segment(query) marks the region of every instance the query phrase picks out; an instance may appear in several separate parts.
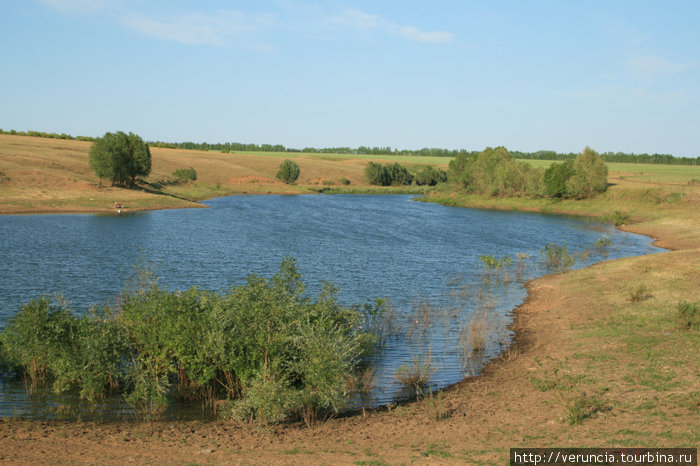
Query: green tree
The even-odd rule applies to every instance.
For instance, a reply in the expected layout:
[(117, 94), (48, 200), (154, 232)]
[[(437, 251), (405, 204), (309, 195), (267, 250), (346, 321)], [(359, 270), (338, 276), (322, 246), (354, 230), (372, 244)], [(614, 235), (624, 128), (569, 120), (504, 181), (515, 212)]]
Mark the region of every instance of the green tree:
[(575, 173), (574, 164), (574, 160), (569, 160), (563, 163), (554, 163), (544, 173), (545, 192), (547, 196), (558, 198), (568, 197), (567, 188), (567, 182)]
[(581, 155), (577, 156), (574, 162), (574, 174), (567, 182), (567, 189), (571, 196), (579, 199), (593, 197), (597, 194), (607, 191), (607, 178), (608, 170), (606, 165), (601, 156), (596, 152), (587, 146)]
[(151, 156), (149, 147), (139, 136), (132, 133), (127, 134), (121, 131), (114, 133), (107, 133), (101, 138), (96, 139), (89, 151), (89, 164), (99, 178), (111, 179), (113, 185), (128, 185), (133, 186), (137, 177), (145, 177), (151, 172)]
[(394, 185), (410, 185), (413, 181), (413, 175), (403, 166), (398, 163), (387, 165), (386, 169), (390, 180), (390, 183)]
[(370, 184), (374, 185), (387, 186), (391, 184), (391, 180), (388, 172), (382, 164), (374, 162), (369, 162), (365, 169), (365, 174), (368, 179)]
[(285, 183), (288, 184), (294, 183), (298, 178), (300, 174), (300, 168), (298, 164), (292, 160), (286, 159), (280, 166), (279, 170), (276, 177)]

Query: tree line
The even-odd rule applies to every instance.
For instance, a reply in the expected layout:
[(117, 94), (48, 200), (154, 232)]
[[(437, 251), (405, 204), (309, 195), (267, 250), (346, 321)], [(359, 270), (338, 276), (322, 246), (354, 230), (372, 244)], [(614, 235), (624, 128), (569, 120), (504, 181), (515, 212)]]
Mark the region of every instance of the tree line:
[[(203, 142), (199, 143), (189, 141), (177, 142), (149, 141), (148, 144), (152, 147), (206, 151), (218, 151), (226, 153), (239, 151), (256, 152), (323, 153), (357, 155), (391, 155), (414, 156), (455, 157), (462, 155), (476, 154), (480, 151), (470, 151), (463, 149), (430, 148), (412, 149), (400, 149), (389, 147), (379, 147), (359, 146), (355, 148), (347, 147), (327, 147), (323, 148), (305, 147), (301, 149), (286, 147), (280, 144), (250, 144), (234, 142), (218, 143)], [(700, 165), (700, 156), (694, 157), (677, 157), (670, 154), (646, 153), (603, 152), (599, 154), (605, 162), (683, 165)], [(548, 150), (541, 150), (532, 152), (510, 151), (511, 155), (516, 159), (539, 160), (556, 160), (560, 161), (573, 160), (578, 154), (572, 152), (564, 153)], [(29, 131), (25, 132), (12, 130), (7, 131), (0, 129), (0, 134), (20, 135), (27, 136), (70, 140), (93, 141), (98, 138), (86, 136), (80, 136), (74, 137), (64, 133), (51, 133), (35, 131)]]
[(539, 198), (543, 197), (581, 199), (593, 197), (606, 191), (608, 186), (607, 181), (608, 170), (602, 157), (593, 150), (587, 147), (573, 159), (567, 160), (562, 163), (554, 163), (546, 170), (536, 168), (526, 162), (516, 160), (505, 147), (487, 148), (483, 152), (459, 155), (449, 163), (448, 178), (461, 190), (467, 193), (507, 197), (528, 197)]

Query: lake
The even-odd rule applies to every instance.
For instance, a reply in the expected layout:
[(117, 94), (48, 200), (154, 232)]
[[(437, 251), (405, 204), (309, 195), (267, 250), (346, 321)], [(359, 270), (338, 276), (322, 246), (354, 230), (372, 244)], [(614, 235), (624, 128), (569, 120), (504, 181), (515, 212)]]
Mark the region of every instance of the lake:
[[(111, 302), (121, 289), (136, 263), (153, 263), (162, 284), (172, 291), (195, 286), (216, 291), (243, 284), (250, 274), (271, 277), (287, 254), (296, 258), (309, 294), (317, 294), (324, 280), (339, 286), (339, 300), (346, 305), (372, 302), (376, 297), (388, 298), (396, 315), (396, 330), (377, 358), (377, 385), (372, 404), (385, 404), (401, 397), (401, 387), (394, 374), (401, 365), (430, 361), (432, 388), (447, 386), (475, 373), (511, 339), (505, 328), (512, 310), (526, 298), (523, 282), (549, 272), (542, 264), (542, 250), (548, 243), (566, 244), (580, 267), (605, 259), (660, 252), (647, 237), (626, 233), (596, 222), (573, 217), (458, 208), (413, 201), (411, 196), (339, 195), (269, 196), (236, 196), (207, 200), (208, 209), (163, 210), (116, 215), (0, 215), (0, 329), (24, 302), (44, 294), (62, 293), (76, 312), (85, 312), (91, 305)], [(23, 383), (0, 378), (0, 416), (47, 416), (43, 405), (60, 406), (67, 401), (50, 394), (27, 396)], [(464, 327), (480, 308), (489, 307), (500, 327), (478, 358), (463, 356)], [(487, 275), (480, 254), (498, 258), (508, 255), (513, 263), (496, 279)], [(122, 412), (130, 411), (118, 400), (109, 400), (105, 409)], [(611, 245), (595, 248), (596, 241), (607, 236)], [(486, 300), (483, 286), (487, 281), (491, 294)], [(184, 417), (183, 412), (171, 412), (170, 417)]]

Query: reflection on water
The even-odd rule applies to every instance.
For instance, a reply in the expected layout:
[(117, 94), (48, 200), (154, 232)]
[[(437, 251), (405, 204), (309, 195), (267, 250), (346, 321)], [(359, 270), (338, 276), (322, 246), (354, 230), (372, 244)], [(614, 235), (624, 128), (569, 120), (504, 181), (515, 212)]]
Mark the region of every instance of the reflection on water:
[[(403, 387), (397, 378), (397, 370), (429, 365), (429, 389), (444, 386), (480, 372), (481, 365), (499, 352), (509, 341), (510, 312), (527, 296), (522, 283), (548, 271), (542, 264), (541, 251), (547, 243), (566, 244), (578, 267), (605, 259), (656, 252), (649, 238), (622, 232), (605, 225), (569, 217), (456, 208), (411, 201), (410, 196), (323, 195), (317, 196), (235, 196), (208, 201), (209, 209), (155, 211), (118, 216), (73, 215), (0, 216), (0, 323), (0, 328), (26, 302), (43, 294), (63, 293), (76, 312), (84, 312), (90, 305), (108, 302), (119, 293), (131, 268), (140, 258), (154, 263), (161, 280), (171, 291), (196, 286), (219, 291), (243, 283), (250, 273), (270, 277), (287, 254), (295, 257), (310, 294), (317, 294), (324, 279), (340, 287), (339, 302), (348, 305), (371, 302), (377, 297), (389, 298), (395, 318), (376, 362), (375, 385), (367, 404), (386, 404), (402, 394)], [(23, 382), (0, 377), (0, 416), (50, 417), (61, 410), (72, 416), (97, 417), (130, 412), (118, 396), (111, 398), (91, 412), (87, 404), (48, 393), (28, 396)], [(182, 418), (201, 416), (201, 407), (172, 406), (165, 417)], [(511, 259), (498, 270), (489, 269), (479, 255)], [(611, 241), (604, 247), (595, 247), (603, 235)]]

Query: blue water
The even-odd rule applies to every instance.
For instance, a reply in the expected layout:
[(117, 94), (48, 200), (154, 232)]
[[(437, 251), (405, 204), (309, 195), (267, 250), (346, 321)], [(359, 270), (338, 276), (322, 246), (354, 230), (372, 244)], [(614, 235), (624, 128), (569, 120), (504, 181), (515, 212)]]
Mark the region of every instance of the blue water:
[[(484, 267), (478, 255), (510, 256), (513, 260), (506, 281), (492, 288), (499, 295), (488, 304), (504, 320), (526, 295), (522, 282), (548, 272), (541, 264), (541, 251), (547, 243), (567, 244), (571, 254), (582, 254), (575, 268), (606, 259), (659, 252), (647, 237), (617, 231), (607, 226), (573, 217), (457, 208), (413, 201), (410, 196), (319, 195), (311, 196), (233, 196), (207, 201), (208, 209), (164, 210), (121, 215), (56, 215), (0, 216), (0, 328), (28, 300), (46, 294), (62, 293), (77, 313), (113, 299), (120, 291), (137, 261), (155, 264), (157, 273), (170, 291), (195, 286), (219, 291), (245, 282), (250, 273), (270, 277), (287, 254), (295, 257), (310, 295), (319, 292), (321, 281), (329, 281), (340, 287), (339, 300), (348, 305), (370, 302), (377, 297), (388, 298), (398, 317), (396, 336), (389, 338), (377, 364), (377, 387), (374, 404), (388, 403), (398, 396), (401, 388), (394, 377), (398, 367), (418, 359), (431, 362), (433, 387), (448, 385), (478, 371), (481, 360), (464, 362), (460, 341), (465, 326), (477, 307)], [(0, 415), (38, 415), (39, 410), (16, 384), (0, 380)], [(594, 249), (594, 242), (605, 235), (612, 241), (610, 248)], [(482, 360), (492, 357), (502, 345), (492, 340)], [(516, 274), (517, 253), (530, 255)], [(419, 303), (430, 302), (429, 319), (425, 319)]]

